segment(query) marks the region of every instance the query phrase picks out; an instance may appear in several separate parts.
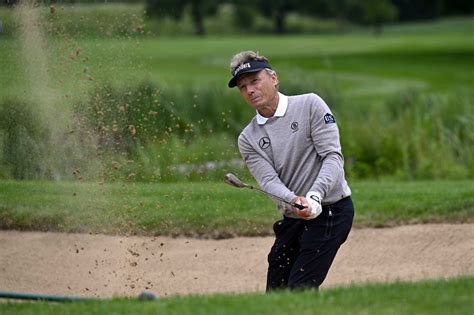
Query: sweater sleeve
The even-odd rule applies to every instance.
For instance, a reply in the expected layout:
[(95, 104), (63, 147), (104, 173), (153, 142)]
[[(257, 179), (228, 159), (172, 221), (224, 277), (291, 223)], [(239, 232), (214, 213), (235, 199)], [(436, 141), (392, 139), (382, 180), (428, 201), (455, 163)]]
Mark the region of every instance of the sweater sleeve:
[(344, 173), (344, 162), (340, 143), (339, 132), (335, 118), (326, 103), (318, 96), (314, 94), (315, 98), (312, 108), (310, 116), (311, 135), (313, 143), (317, 153), (322, 160), (322, 165), (318, 175), (310, 190), (321, 193), (323, 200), (328, 193), (334, 186), (338, 180)]
[[(288, 189), (280, 179), (271, 161), (260, 154), (250, 143), (244, 134), (241, 134), (238, 139), (238, 144), (239, 150), (249, 170), (258, 183), (261, 189), (267, 192), (282, 198), (287, 201), (291, 201), (297, 196), (294, 192)], [(275, 200), (278, 204), (277, 200)]]

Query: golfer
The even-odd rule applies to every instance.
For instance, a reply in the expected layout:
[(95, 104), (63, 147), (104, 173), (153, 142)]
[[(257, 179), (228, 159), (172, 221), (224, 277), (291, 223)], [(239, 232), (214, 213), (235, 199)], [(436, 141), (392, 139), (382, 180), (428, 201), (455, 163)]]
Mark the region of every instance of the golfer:
[(238, 148), (249, 170), (263, 190), (287, 200), (303, 205), (305, 209), (301, 210), (275, 200), (284, 218), (274, 223), (275, 241), (268, 256), (267, 291), (285, 288), (294, 289), (319, 288), (325, 278), (339, 248), (346, 240), (352, 226), (354, 211), (350, 189), (345, 179), (339, 133), (336, 119), (322, 98), (315, 94), (287, 96), (278, 91), (278, 77), (266, 58), (253, 51), (243, 51), (233, 57), (230, 64), (232, 78), (227, 85), (231, 88), (237, 87), (241, 95), (256, 111), (256, 115), (238, 136)]

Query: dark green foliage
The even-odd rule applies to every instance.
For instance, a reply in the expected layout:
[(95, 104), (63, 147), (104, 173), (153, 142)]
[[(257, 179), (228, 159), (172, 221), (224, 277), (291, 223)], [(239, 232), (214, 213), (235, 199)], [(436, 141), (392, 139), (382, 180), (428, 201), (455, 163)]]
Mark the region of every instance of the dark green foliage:
[(181, 18), (184, 8), (186, 1), (182, 0), (147, 0), (146, 5), (146, 12), (148, 16), (152, 17), (157, 16), (155, 17), (160, 17), (169, 16), (175, 19)]
[(250, 5), (252, 1), (250, 0), (234, 0), (235, 5), (234, 10), (234, 23), (240, 28), (246, 30), (252, 29), (255, 20), (258, 13), (254, 10), (252, 6)]
[[(137, 143), (143, 142), (155, 135), (160, 134), (171, 122), (172, 116), (167, 107), (162, 107), (157, 103), (158, 95), (156, 90), (148, 84), (142, 84), (131, 90), (128, 89), (118, 90), (106, 85), (98, 88), (91, 94), (90, 98), (86, 104), (80, 104), (76, 105), (76, 112), (83, 114), (87, 117), (89, 124), (86, 128), (90, 128), (96, 133), (99, 147), (102, 150), (107, 150), (115, 152), (126, 152), (130, 155), (136, 147)], [(155, 127), (149, 123), (153, 118), (156, 122)], [(160, 130), (156, 128), (156, 124), (164, 127)]]
[[(240, 98), (238, 94), (212, 88), (186, 89), (181, 88), (161, 90), (149, 81), (127, 88), (102, 87), (93, 92), (88, 100), (75, 106), (75, 114), (82, 125), (76, 127), (76, 134), (88, 132), (94, 134), (98, 156), (106, 167), (105, 177), (112, 179), (128, 179), (131, 173), (134, 180), (151, 181), (201, 180), (221, 177), (226, 168), (241, 169), (240, 158), (236, 145), (236, 136), (253, 116), (253, 112)], [(361, 178), (395, 177), (405, 179), (460, 178), (474, 178), (473, 96), (469, 93), (452, 96), (425, 95), (420, 92), (408, 91), (389, 98), (382, 104), (351, 105), (329, 87), (319, 86), (324, 97), (335, 113), (340, 127), (343, 152), (346, 159), (346, 171), (350, 177)], [(21, 179), (51, 178), (44, 163), (49, 144), (49, 133), (32, 107), (23, 102), (5, 101), (0, 106), (0, 149), (1, 177)], [(318, 90), (304, 85), (284, 87), (285, 93), (292, 94)], [(78, 160), (73, 163), (85, 165), (94, 163), (82, 163)]]
[(242, 108), (246, 108), (237, 96), (220, 92), (211, 88), (197, 90), (190, 88), (182, 88), (161, 90), (154, 84), (150, 82), (143, 82), (133, 87), (115, 88), (108, 86), (100, 87), (92, 93), (87, 103), (76, 105), (76, 112), (85, 114), (89, 120), (91, 128), (97, 132), (100, 149), (130, 153), (140, 145), (145, 146), (150, 143), (167, 139), (173, 136), (193, 141), (197, 136), (205, 136), (215, 133), (228, 133), (236, 135), (240, 129), (243, 118), (249, 118), (247, 114), (243, 116)]
[(474, 2), (470, 0), (445, 0), (443, 4), (443, 13), (446, 15), (468, 15), (473, 13), (474, 11)]
[[(225, 91), (202, 87), (198, 90), (175, 88), (161, 91), (151, 83), (145, 82), (134, 87), (121, 89), (106, 87), (96, 90), (87, 103), (76, 106), (76, 111), (87, 116), (88, 127), (97, 133), (99, 152), (117, 162), (121, 158), (134, 160), (135, 164), (122, 168), (123, 176), (133, 172), (139, 180), (159, 180), (203, 179), (211, 175), (199, 166), (211, 162), (229, 166), (232, 159), (240, 159), (236, 146), (236, 137), (254, 114), (237, 94), (230, 94)], [(393, 96), (380, 104), (352, 105), (342, 98), (328, 85), (317, 85), (321, 95), (336, 113), (341, 131), (341, 137), (347, 172), (350, 177), (365, 178), (394, 177), (404, 179), (459, 178), (474, 178), (474, 135), (472, 125), (474, 116), (471, 94), (451, 96), (424, 95), (420, 92), (408, 91)], [(302, 85), (287, 85), (283, 90), (288, 95), (318, 90), (304, 83), (314, 81), (301, 79)], [(213, 178), (221, 176), (223, 171), (218, 171)]]
[(16, 0), (1, 0), (0, 2), (0, 6), (4, 5), (5, 6), (11, 6), (15, 5), (18, 1)]
[(418, 20), (433, 19), (448, 15), (458, 14), (468, 15), (474, 13), (474, 2), (469, 0), (389, 0), (398, 8), (399, 14), (399, 21), (407, 21), (409, 20), (413, 21)]
[(42, 126), (37, 114), (30, 105), (24, 102), (13, 100), (6, 100), (0, 104), (0, 178), (30, 179), (39, 178), (45, 175), (41, 165), (42, 158), (47, 147), (48, 139), (49, 136), (46, 129)]
[(376, 33), (381, 33), (382, 25), (390, 23), (396, 20), (398, 13), (397, 8), (388, 0), (369, 0), (361, 1), (353, 0), (349, 2), (350, 4), (348, 19), (359, 24), (374, 26)]
[(149, 17), (164, 17), (169, 16), (177, 20), (181, 18), (185, 10), (189, 9), (194, 25), (196, 34), (201, 36), (205, 34), (204, 23), (204, 18), (213, 15), (217, 12), (220, 0), (150, 0), (146, 0), (146, 11)]
[[(0, 177), (5, 178), (51, 178), (47, 166), (53, 160), (60, 161), (52, 169), (60, 175), (71, 174), (73, 168), (80, 168), (82, 174), (95, 163), (95, 178), (170, 181), (220, 179), (226, 168), (242, 170), (236, 144), (236, 137), (255, 113), (240, 97), (237, 91), (224, 87), (228, 79), (227, 58), (243, 46), (259, 50), (270, 58), (279, 75), (281, 90), (288, 95), (312, 92), (320, 94), (335, 113), (340, 126), (347, 173), (354, 178), (388, 177), (406, 179), (455, 178), (470, 178), (474, 177), (473, 112), (472, 76), (468, 70), (472, 64), (472, 43), (465, 40), (472, 25), (472, 19), (391, 27), (384, 37), (375, 37), (364, 32), (346, 36), (309, 36), (190, 39), (143, 39), (139, 45), (116, 38), (99, 41), (95, 38), (79, 40), (83, 55), (93, 57), (86, 67), (96, 74), (94, 81), (87, 81), (95, 90), (70, 99), (82, 99), (76, 106), (74, 114), (68, 112), (70, 103), (58, 105), (67, 119), (60, 119), (65, 127), (50, 135), (41, 124), (40, 115), (51, 116), (47, 122), (54, 122), (55, 114), (42, 112), (40, 100), (18, 106), (2, 103), (0, 138)], [(17, 61), (18, 47), (12, 39), (6, 38), (2, 55), (2, 95), (21, 95), (27, 86), (21, 76), (22, 67), (12, 67)], [(51, 75), (68, 83), (60, 95), (76, 83), (74, 77), (66, 78), (72, 72), (67, 66), (51, 70)], [(50, 40), (51, 55), (62, 56), (55, 40)], [(151, 77), (153, 81), (138, 82), (137, 78)], [(101, 165), (107, 169), (99, 173)], [(134, 67), (121, 67), (129, 63)], [(47, 158), (49, 163), (40, 163)]]
[(449, 2), (446, 0), (391, 0), (394, 5), (399, 9), (400, 13), (400, 21), (414, 20), (429, 19), (438, 18), (441, 14), (444, 2)]
[[(246, 113), (247, 107), (234, 95), (220, 93), (211, 88), (207, 90), (181, 89), (182, 88), (161, 90), (151, 82), (144, 82), (129, 88), (115, 88), (108, 86), (98, 88), (85, 103), (76, 104), (75, 109), (76, 115), (83, 117), (83, 129), (91, 130), (96, 134), (97, 149), (105, 167), (105, 177), (109, 179), (129, 179), (143, 181), (154, 181), (199, 180), (222, 177), (225, 168), (241, 161), (236, 148), (236, 136), (242, 126), (242, 122), (250, 118)], [(240, 163), (232, 167), (241, 167)]]
[(341, 25), (346, 21), (351, 21), (360, 24), (371, 25), (380, 29), (382, 24), (394, 21), (397, 16), (397, 8), (387, 0), (367, 0), (363, 1), (343, 0), (319, 0), (315, 1), (287, 0), (269, 1), (261, 0), (257, 1), (239, 0), (234, 0), (233, 2), (237, 8), (235, 14), (243, 16), (244, 19), (250, 16), (247, 12), (249, 8), (261, 15), (268, 18), (273, 22), (274, 30), (275, 34), (282, 34), (288, 32), (287, 17), (292, 13), (296, 13), (307, 16), (323, 18), (332, 18), (338, 20)]
[(388, 100), (384, 107), (371, 107), (359, 115), (346, 108), (340, 112), (344, 120), (341, 124), (343, 149), (347, 159), (346, 169), (350, 175), (360, 178), (368, 177), (395, 176), (405, 179), (460, 178), (472, 178), (474, 174), (473, 152), (474, 144), (473, 122), (474, 117), (473, 104), (473, 98), (470, 94), (447, 97), (439, 97), (409, 91), (403, 94), (395, 96)]
[[(226, 168), (240, 169), (243, 165), (234, 163), (241, 160), (236, 145), (236, 137), (253, 115), (252, 110), (235, 94), (213, 88), (161, 90), (151, 82), (143, 82), (134, 87), (124, 88), (102, 87), (93, 92), (87, 102), (76, 105), (75, 112), (83, 126), (77, 126), (77, 133), (91, 131), (95, 135), (98, 157), (106, 167), (105, 177), (112, 179), (128, 179), (131, 173), (134, 180), (149, 181), (201, 180), (221, 177)], [(338, 95), (328, 86), (320, 93), (335, 112), (340, 127), (342, 145), (349, 177), (362, 178), (394, 177), (403, 179), (474, 178), (474, 111), (473, 96), (469, 93), (452, 96), (436, 96), (410, 91), (393, 96), (382, 104), (351, 105), (347, 101), (330, 95)], [(48, 170), (42, 165), (49, 143), (49, 133), (35, 114), (33, 107), (21, 102), (7, 101), (0, 105), (0, 115), (1, 177), (6, 178), (26, 179), (31, 178), (49, 178)], [(289, 94), (312, 91), (310, 86), (288, 86), (284, 91)]]

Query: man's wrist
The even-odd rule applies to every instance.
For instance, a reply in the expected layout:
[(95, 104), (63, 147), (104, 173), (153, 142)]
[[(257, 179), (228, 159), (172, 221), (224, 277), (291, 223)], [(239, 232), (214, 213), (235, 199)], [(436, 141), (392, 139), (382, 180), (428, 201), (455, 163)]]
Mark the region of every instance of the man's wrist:
[(306, 194), (306, 199), (308, 202), (311, 208), (311, 216), (312, 218), (316, 218), (322, 212), (322, 208), (321, 204), (322, 200), (320, 192), (310, 191)]
[(306, 195), (306, 199), (310, 202), (312, 201), (320, 204), (320, 206), (322, 202), (322, 198), (320, 193), (315, 191), (309, 191)]

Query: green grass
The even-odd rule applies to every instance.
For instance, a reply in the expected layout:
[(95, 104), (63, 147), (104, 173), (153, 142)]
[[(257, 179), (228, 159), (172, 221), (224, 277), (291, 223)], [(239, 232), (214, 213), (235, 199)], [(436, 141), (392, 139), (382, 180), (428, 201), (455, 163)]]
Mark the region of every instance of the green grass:
[[(388, 35), (378, 38), (368, 34), (358, 34), (343, 36), (330, 35), (312, 36), (227, 38), (144, 39), (139, 42), (129, 41), (106, 40), (99, 45), (93, 41), (83, 41), (84, 50), (97, 59), (105, 57), (112, 51), (116, 52), (102, 66), (100, 76), (102, 80), (113, 77), (116, 68), (112, 66), (112, 61), (118, 61), (130, 70), (129, 75), (140, 77), (149, 76), (154, 82), (163, 82), (168, 85), (199, 84), (213, 85), (225, 87), (228, 77), (228, 62), (233, 54), (243, 49), (251, 49), (259, 51), (270, 58), (274, 67), (280, 74), (281, 88), (293, 80), (293, 70), (321, 75), (320, 81), (331, 80), (335, 84), (345, 88), (340, 90), (348, 96), (368, 96), (392, 93), (408, 87), (423, 89), (427, 91), (442, 92), (452, 91), (473, 86), (474, 76), (466, 69), (472, 69), (474, 65), (474, 37), (463, 34), (433, 34), (418, 35)], [(373, 91), (366, 86), (373, 86), (376, 81), (383, 85)], [(364, 93), (351, 92), (362, 87), (366, 88)], [(389, 90), (382, 87), (395, 85)], [(89, 68), (96, 69), (98, 65), (94, 64)], [(317, 81), (312, 88), (317, 91)]]
[[(52, 85), (69, 95), (75, 89), (78, 96), (93, 83), (109, 82), (121, 85), (141, 79), (148, 78), (165, 86), (212, 85), (224, 89), (229, 76), (227, 63), (233, 54), (244, 49), (256, 50), (269, 57), (279, 74), (282, 88), (291, 83), (297, 71), (315, 76), (321, 81), (331, 81), (347, 97), (378, 97), (408, 88), (416, 88), (429, 92), (454, 93), (459, 90), (470, 89), (474, 81), (471, 69), (474, 65), (474, 33), (466, 31), (473, 22), (473, 18), (465, 18), (450, 24), (445, 19), (435, 23), (414, 25), (403, 27), (399, 26), (387, 27), (386, 33), (379, 37), (367, 32), (356, 32), (340, 35), (256, 36), (210, 36), (206, 38), (182, 37), (111, 37), (99, 38), (67, 34), (49, 39), (47, 54), (50, 69), (54, 75)], [(0, 86), (0, 97), (10, 93), (21, 95), (27, 82), (21, 59), (21, 47), (16, 38), (0, 38), (2, 49), (0, 53), (0, 65), (3, 70), (0, 79), (7, 84)], [(80, 56), (73, 60), (68, 57), (80, 47)], [(92, 83), (88, 81), (89, 74), (96, 80)], [(318, 91), (317, 80), (311, 88)], [(87, 75), (83, 74), (84, 67), (88, 69)], [(433, 27), (433, 31), (429, 32), (429, 26)], [(376, 85), (375, 89), (366, 87)]]
[[(0, 36), (0, 101), (8, 98), (24, 100), (32, 99), (41, 104), (53, 99), (59, 108), (75, 104), (74, 100), (88, 98), (90, 92), (109, 83), (127, 88), (139, 81), (150, 80), (163, 89), (178, 94), (211, 87), (227, 96), (237, 92), (226, 89), (229, 58), (242, 49), (257, 50), (268, 57), (279, 74), (282, 89), (319, 93), (328, 89), (333, 97), (342, 99), (355, 110), (336, 108), (349, 117), (362, 108), (371, 121), (379, 117), (374, 109), (386, 99), (413, 90), (429, 95), (445, 96), (456, 95), (466, 99), (463, 109), (472, 104), (472, 94), (468, 94), (474, 83), (474, 38), (472, 17), (386, 27), (383, 35), (375, 36), (367, 30), (332, 35), (263, 36), (155, 37), (142, 35), (135, 26), (142, 26), (139, 6), (116, 5), (97, 7), (79, 5), (58, 10), (52, 18), (47, 7), (42, 9), (49, 18), (46, 41), (35, 53), (46, 60), (45, 64), (24, 62), (21, 42), (14, 35)], [(273, 221), (280, 217), (268, 197), (248, 191), (235, 189), (220, 182), (176, 183), (121, 183), (26, 181), (0, 181), (0, 229), (9, 229), (115, 234), (166, 235), (201, 235), (213, 237), (269, 235)], [(313, 292), (295, 293), (200, 296), (164, 299), (156, 303), (141, 303), (131, 300), (66, 304), (40, 303), (0, 303), (0, 314), (101, 314), (105, 313), (213, 314), (376, 314), (472, 314), (474, 279), (470, 277), (447, 281), (431, 281), (412, 284), (372, 285), (326, 290), (317, 295)], [(394, 181), (350, 181), (356, 210), (355, 225), (376, 227), (433, 222), (474, 222), (474, 180)], [(447, 149), (435, 156), (440, 143), (423, 138), (424, 133), (415, 133), (414, 148), (430, 157), (423, 161), (442, 172)], [(460, 142), (454, 155), (472, 159), (468, 149)], [(1, 21), (14, 21), (8, 10), (1, 9)], [(464, 116), (466, 132), (472, 130), (468, 112), (458, 114)], [(367, 127), (367, 132), (384, 131), (379, 125)], [(445, 128), (447, 142), (458, 139)], [(396, 130), (408, 132), (413, 126), (408, 119), (407, 126)], [(373, 153), (380, 147), (365, 145), (367, 152)], [(422, 151), (417, 145), (426, 144), (433, 150)], [(378, 161), (382, 170), (386, 167), (382, 156)], [(361, 134), (361, 128), (351, 128), (353, 134)], [(447, 167), (445, 173), (453, 173), (453, 168)], [(459, 173), (466, 173), (466, 168), (459, 168)], [(372, 169), (373, 160), (366, 163)], [(342, 128), (351, 127), (348, 121)], [(60, 13), (62, 21), (55, 20)]]
[(251, 294), (174, 297), (151, 302), (142, 302), (135, 299), (103, 301), (66, 303), (62, 304), (46, 303), (14, 303), (0, 304), (0, 313), (5, 314), (96, 314), (191, 314), (195, 315), (202, 314), (270, 314), (274, 315), (285, 314), (314, 314), (337, 315), (393, 314), (440, 315), (451, 314), (466, 315), (471, 314), (474, 307), (472, 296), (474, 288), (474, 278), (469, 277), (448, 280), (426, 281), (415, 283), (405, 283), (360, 285), (344, 288), (322, 290), (319, 294), (312, 291), (306, 291), (297, 293), (285, 292), (264, 295), (255, 293)]
[[(279, 216), (273, 202), (263, 195), (246, 190), (240, 190), (219, 182), (180, 183), (168, 184), (133, 183), (108, 183), (104, 185), (90, 182), (44, 182), (0, 181), (0, 228), (7, 229), (119, 234), (166, 235), (203, 235), (213, 237), (225, 237), (237, 235), (253, 236), (270, 234), (272, 224)], [(367, 181), (351, 183), (356, 210), (355, 225), (359, 227), (366, 226), (391, 226), (395, 225), (434, 222), (472, 222), (474, 217), (474, 180), (456, 181), (382, 182)]]
[(354, 200), (357, 212), (356, 217), (356, 223), (373, 226), (382, 226), (417, 223), (438, 222), (472, 222), (474, 214), (474, 181), (417, 181), (413, 182), (367, 181), (353, 184), (353, 190)]
[[(48, 178), (45, 173), (60, 173), (63, 178), (69, 176), (64, 170), (71, 166), (51, 161), (69, 161), (68, 151), (75, 157), (73, 131), (97, 137), (93, 130), (109, 130), (107, 144), (121, 130), (136, 147), (129, 145), (124, 155), (113, 153), (109, 161), (96, 161), (94, 165), (122, 159), (137, 161), (134, 172), (144, 180), (151, 180), (159, 164), (162, 179), (174, 180), (173, 175), (164, 173), (175, 165), (171, 159), (199, 164), (209, 161), (205, 147), (219, 148), (221, 135), (203, 138), (212, 133), (225, 133), (232, 141), (255, 112), (240, 99), (237, 91), (228, 89), (225, 84), (229, 78), (228, 63), (233, 54), (244, 49), (257, 50), (268, 57), (279, 74), (281, 90), (288, 94), (316, 92), (325, 99), (338, 118), (345, 156), (356, 162), (348, 172), (356, 178), (372, 178), (384, 176), (400, 179), (454, 179), (473, 178), (472, 125), (474, 49), (473, 17), (441, 20), (432, 22), (388, 26), (380, 37), (365, 29), (346, 33), (287, 36), (255, 36), (161, 37), (117, 33), (113, 36), (95, 36), (80, 25), (49, 17), (49, 23), (57, 27), (66, 22), (64, 31), (47, 29), (44, 42), (28, 48), (15, 36), (0, 37), (0, 108), (23, 100), (38, 111), (41, 123), (51, 129), (50, 143), (56, 150), (44, 149), (50, 154), (37, 154), (37, 160), (26, 164), (24, 177), (16, 175), (12, 155), (22, 153), (22, 162), (29, 151), (12, 142), (27, 143), (26, 136), (8, 139), (14, 132), (2, 129), (0, 116), (0, 148), (9, 146), (18, 149), (0, 153), (0, 178), (24, 179)], [(79, 19), (84, 15), (86, 22), (119, 24), (127, 5), (93, 7), (77, 5), (57, 11), (58, 15)], [(110, 104), (103, 108), (110, 119), (100, 126), (91, 124), (78, 127), (74, 109), (96, 108), (95, 99)], [(162, 150), (172, 151), (161, 142), (169, 136), (178, 139), (169, 160), (164, 162)], [(148, 98), (142, 98), (137, 86), (141, 81), (157, 90)], [(105, 88), (113, 84), (116, 94), (132, 96), (109, 98)], [(219, 161), (230, 160), (239, 153), (233, 146)], [(26, 63), (25, 50), (35, 51), (34, 62)], [(129, 125), (137, 126), (137, 138), (131, 139)], [(130, 104), (136, 115), (118, 110)], [(130, 6), (130, 16), (138, 14), (138, 5)], [(199, 154), (187, 154), (192, 140), (194, 153), (203, 147)], [(33, 173), (45, 165), (52, 171)], [(77, 162), (84, 171), (89, 163)], [(151, 109), (157, 112), (153, 119), (148, 115)], [(42, 13), (51, 15), (47, 6)], [(18, 135), (24, 135), (17, 123)], [(177, 143), (187, 137), (187, 144)], [(68, 143), (62, 133), (68, 133)], [(122, 26), (131, 25), (128, 19)], [(62, 114), (65, 119), (57, 119)]]

